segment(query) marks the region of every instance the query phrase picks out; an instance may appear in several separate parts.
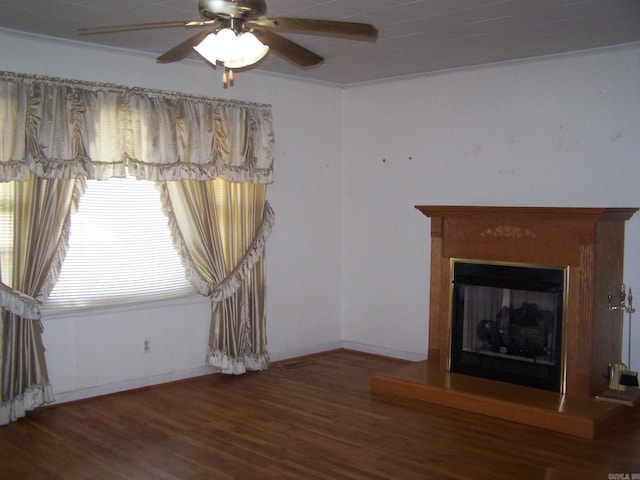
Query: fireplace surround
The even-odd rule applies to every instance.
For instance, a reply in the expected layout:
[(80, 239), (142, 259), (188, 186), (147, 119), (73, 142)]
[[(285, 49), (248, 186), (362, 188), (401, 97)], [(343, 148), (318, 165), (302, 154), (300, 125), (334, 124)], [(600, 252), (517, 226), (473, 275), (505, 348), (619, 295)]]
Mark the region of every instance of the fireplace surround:
[(607, 389), (606, 373), (609, 364), (618, 362), (620, 358), (621, 313), (608, 311), (608, 291), (618, 291), (623, 281), (624, 225), (637, 209), (617, 208), (485, 207), (441, 206), (417, 206), (418, 210), (431, 219), (431, 272), (428, 358), (445, 371), (450, 371), (452, 272), (452, 260), (457, 258), (518, 264), (554, 265), (568, 270), (567, 308), (563, 332), (565, 336), (563, 361), (564, 377), (561, 393), (590, 397)]
[[(609, 291), (618, 291), (623, 282), (624, 224), (639, 209), (633, 208), (597, 208), (416, 206), (431, 221), (431, 240), (429, 303), (428, 355), (427, 361), (406, 364), (391, 371), (372, 375), (371, 388), (374, 393), (411, 398), (586, 438), (594, 438), (640, 410), (640, 395), (636, 396), (633, 407), (597, 400), (594, 396), (606, 390), (608, 364), (620, 362), (622, 312), (609, 310)], [(552, 387), (512, 383), (509, 378), (497, 379), (477, 376), (475, 372), (459, 372), (452, 358), (452, 342), (458, 334), (452, 326), (456, 308), (454, 300), (462, 293), (454, 286), (457, 262), (462, 264), (535, 268), (562, 272), (563, 294), (552, 301), (558, 282), (552, 279), (546, 287), (532, 286), (525, 277), (524, 289), (511, 285), (497, 302), (509, 308), (509, 316), (521, 307), (531, 309), (531, 303), (536, 303), (536, 328), (522, 320), (515, 322), (513, 332), (494, 318), (482, 319), (484, 345), (463, 345), (455, 348), (479, 351), (487, 356), (494, 349), (502, 356), (535, 357), (541, 362), (551, 360), (556, 363), (560, 379)], [(462, 281), (474, 288), (505, 288), (500, 279), (496, 284), (474, 286), (475, 271), (463, 267)], [(549, 290), (550, 295), (517, 297), (517, 289), (532, 290)], [(541, 340), (561, 326), (556, 334), (560, 341), (552, 346)], [(560, 349), (560, 353), (544, 352), (545, 348)], [(495, 305), (485, 314), (495, 317)], [(501, 328), (504, 339), (495, 339)]]

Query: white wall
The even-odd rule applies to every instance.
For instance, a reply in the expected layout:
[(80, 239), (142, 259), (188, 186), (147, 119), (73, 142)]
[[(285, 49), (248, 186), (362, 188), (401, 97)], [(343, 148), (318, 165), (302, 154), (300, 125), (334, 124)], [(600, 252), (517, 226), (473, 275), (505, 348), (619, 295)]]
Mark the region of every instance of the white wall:
[[(345, 90), (343, 169), (343, 340), (408, 352), (427, 352), (430, 222), (413, 206), (434, 204), (596, 207), (640, 207), (640, 46), (629, 47), (456, 71), (419, 78), (402, 79), (352, 88)], [(640, 293), (640, 212), (627, 224), (625, 282)], [(635, 316), (632, 366), (640, 370), (640, 313)]]
[[(0, 69), (272, 103), (276, 138), (275, 180), (267, 195), (277, 214), (276, 226), (267, 246), (268, 285), (267, 306), (268, 335), (272, 360), (339, 346), (414, 359), (424, 358), (427, 351), (429, 263), (429, 222), (413, 206), (420, 204), (583, 206), (639, 206), (640, 96), (636, 85), (640, 74), (640, 46), (487, 67), (341, 89), (337, 87), (253, 72), (240, 73), (233, 88), (222, 90), (220, 73), (196, 61), (157, 66), (150, 56), (28, 36), (0, 29)], [(71, 315), (45, 315), (45, 343), (50, 374), (58, 400), (66, 400), (203, 373), (209, 322), (207, 303), (197, 298), (174, 304), (151, 304)], [(638, 213), (627, 226), (625, 282), (640, 292), (640, 217)], [(635, 317), (633, 366), (640, 368), (640, 328)], [(151, 338), (151, 353), (142, 354), (141, 339)]]
[[(234, 86), (225, 90), (221, 84), (221, 73), (196, 60), (158, 66), (152, 57), (130, 52), (94, 48), (78, 43), (56, 41), (0, 30), (0, 70), (163, 89), (272, 104), (276, 142), (275, 183), (269, 187), (267, 197), (276, 212), (276, 225), (267, 246), (267, 331), (271, 358), (275, 360), (340, 346), (340, 287), (341, 123), (342, 93), (337, 87), (251, 72), (237, 73)], [(80, 312), (76, 315), (44, 315), (46, 355), (52, 384), (59, 402), (208, 372), (204, 365), (208, 336), (209, 316), (207, 303), (196, 297), (186, 302), (138, 305), (134, 308)], [(143, 354), (141, 348), (143, 338), (151, 338), (151, 353)]]

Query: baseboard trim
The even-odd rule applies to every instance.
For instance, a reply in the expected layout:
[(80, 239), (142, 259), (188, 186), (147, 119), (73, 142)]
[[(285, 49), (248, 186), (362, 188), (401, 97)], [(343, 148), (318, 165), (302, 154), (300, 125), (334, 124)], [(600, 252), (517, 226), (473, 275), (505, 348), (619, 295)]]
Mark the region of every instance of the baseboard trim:
[(392, 349), (355, 342), (343, 341), (341, 343), (342, 348), (376, 355), (399, 359), (414, 362), (418, 362), (426, 360), (427, 356), (426, 354), (422, 354)]
[(355, 342), (347, 341), (339, 341), (325, 344), (315, 345), (297, 349), (270, 354), (271, 361), (275, 362), (333, 350), (344, 349), (393, 358), (417, 362), (426, 360), (427, 354), (421, 354), (392, 349)]
[[(90, 398), (119, 393), (188, 379), (215, 373), (212, 367), (204, 365), (202, 367), (138, 378), (66, 392), (54, 392), (55, 400), (51, 405), (55, 405), (83, 400)], [(270, 354), (270, 362), (278, 362), (294, 358), (340, 349), (346, 349), (366, 353), (416, 362), (426, 360), (426, 355), (374, 346), (351, 341), (338, 341), (304, 347)]]
[(270, 353), (270, 360), (273, 362), (278, 362), (291, 359), (324, 352), (344, 348), (341, 342), (333, 342), (309, 346), (280, 352)]
[(90, 398), (114, 394), (183, 380), (214, 373), (214, 368), (206, 365), (197, 368), (145, 377), (138, 378), (114, 383), (65, 392), (54, 393), (55, 401), (49, 405), (54, 405), (78, 401)]

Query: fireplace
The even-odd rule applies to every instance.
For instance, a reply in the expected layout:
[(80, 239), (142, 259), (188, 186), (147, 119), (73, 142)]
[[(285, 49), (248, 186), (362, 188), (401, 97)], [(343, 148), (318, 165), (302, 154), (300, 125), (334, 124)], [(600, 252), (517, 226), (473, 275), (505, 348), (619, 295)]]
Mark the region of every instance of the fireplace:
[(609, 364), (618, 362), (620, 358), (621, 313), (608, 311), (608, 292), (618, 290), (623, 281), (624, 224), (637, 209), (502, 207), (418, 206), (419, 211), (431, 218), (431, 268), (428, 359), (439, 364), (441, 369), (451, 371), (452, 302), (451, 283), (455, 259), (467, 259), (494, 264), (549, 265), (567, 270), (566, 289), (563, 300), (566, 307), (562, 336), (565, 340), (560, 357), (562, 376), (559, 387), (560, 392), (590, 397), (607, 389), (606, 373)]
[(565, 299), (564, 294), (567, 282), (567, 269), (562, 267), (484, 262), (485, 261), (454, 259), (452, 263), (452, 298), (450, 371), (560, 392), (562, 390), (564, 357), (562, 328), (564, 323)]
[(620, 361), (622, 312), (609, 310), (609, 291), (619, 291), (623, 279), (624, 223), (638, 210), (634, 208), (581, 208), (416, 206), (418, 210), (431, 219), (431, 242), (429, 304), (428, 359), (372, 376), (372, 392), (415, 399), (587, 438), (593, 438), (640, 410), (640, 395), (634, 408), (600, 401), (593, 397), (607, 390), (607, 365)]

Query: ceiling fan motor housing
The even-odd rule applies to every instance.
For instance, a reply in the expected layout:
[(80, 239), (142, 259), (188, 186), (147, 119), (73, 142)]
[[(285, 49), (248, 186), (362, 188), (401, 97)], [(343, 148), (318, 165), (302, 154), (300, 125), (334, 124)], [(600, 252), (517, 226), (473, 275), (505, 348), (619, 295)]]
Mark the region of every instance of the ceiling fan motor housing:
[(203, 18), (214, 20), (215, 19), (236, 19), (266, 15), (266, 2), (263, 0), (199, 0), (198, 6), (200, 14)]

